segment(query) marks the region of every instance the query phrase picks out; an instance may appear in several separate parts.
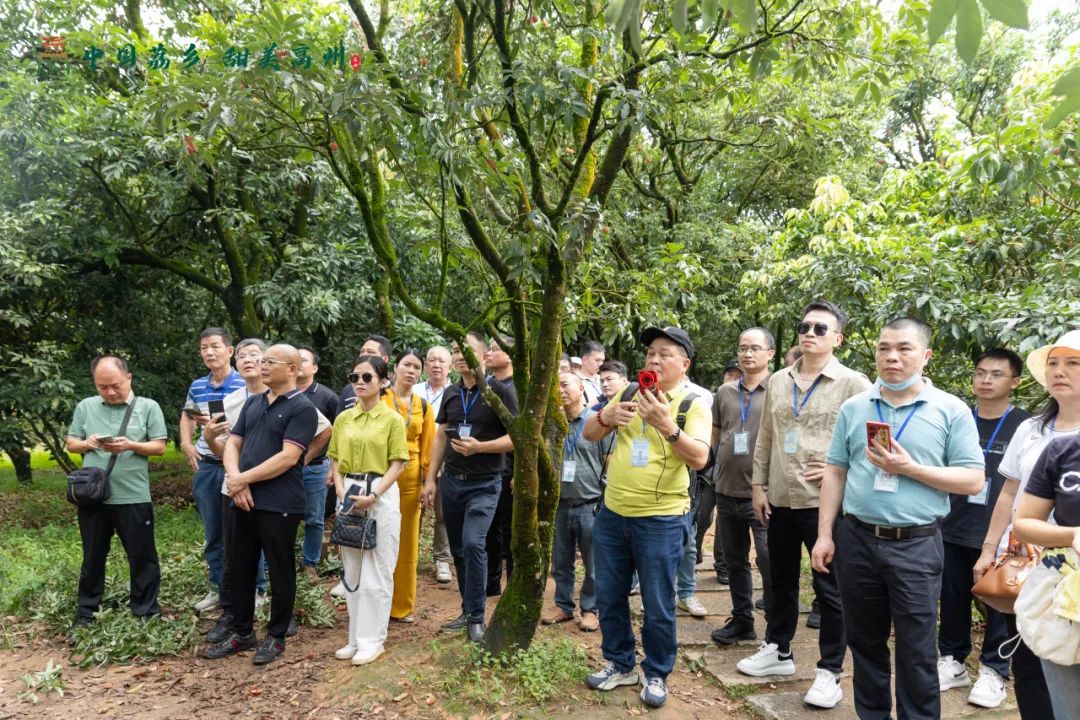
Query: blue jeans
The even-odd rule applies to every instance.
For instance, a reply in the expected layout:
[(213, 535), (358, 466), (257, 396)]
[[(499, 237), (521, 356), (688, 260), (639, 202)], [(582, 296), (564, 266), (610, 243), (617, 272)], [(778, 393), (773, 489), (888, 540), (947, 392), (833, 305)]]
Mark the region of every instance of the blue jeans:
[(1080, 665), (1063, 666), (1041, 658), (1041, 662), (1053, 709), (1053, 715), (1056, 720), (1080, 720)]
[(580, 550), (586, 574), (580, 592), (580, 605), (582, 612), (597, 612), (593, 556), (593, 531), (595, 503), (586, 503), (575, 506), (568, 502), (560, 502), (556, 514), (553, 547), (552, 574), (556, 583), (555, 604), (567, 613), (572, 613), (575, 607), (574, 596), (576, 549)]
[(216, 588), (220, 586), (224, 554), (222, 530), (221, 499), (221, 487), (224, 477), (224, 467), (219, 463), (200, 461), (199, 467), (194, 476), (192, 486), (192, 493), (195, 505), (203, 526), (205, 543), (204, 554), (209, 570), (209, 583)]
[(487, 566), (486, 537), (496, 510), (502, 487), (501, 475), (467, 477), (443, 472), (439, 483), (442, 499), (444, 521), (457, 574), (459, 592), (462, 598), (462, 610), (471, 623), (483, 622), (486, 603)]
[(303, 467), (303, 477), (306, 493), (306, 510), (304, 520), (304, 530), (302, 554), (302, 565), (318, 567), (321, 557), (327, 489), (326, 480), (330, 462), (324, 457), (321, 461)]
[(628, 597), (635, 568), (639, 576), (644, 615), (641, 637), (645, 657), (642, 668), (647, 678), (667, 678), (675, 663), (677, 648), (674, 587), (676, 571), (688, 541), (693, 541), (688, 516), (623, 517), (604, 506), (596, 516), (593, 527), (594, 564), (603, 656), (621, 672), (629, 672), (635, 665), (635, 638), (631, 622)]
[(694, 595), (696, 590), (696, 565), (697, 561), (696, 526), (693, 513), (690, 513), (690, 521), (692, 526), (689, 539), (684, 549), (678, 568), (676, 586), (678, 598), (684, 600)]

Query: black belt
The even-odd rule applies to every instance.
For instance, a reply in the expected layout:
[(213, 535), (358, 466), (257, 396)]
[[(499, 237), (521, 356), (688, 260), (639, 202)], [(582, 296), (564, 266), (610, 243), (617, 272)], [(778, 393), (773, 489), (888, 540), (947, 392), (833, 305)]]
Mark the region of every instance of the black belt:
[(502, 479), (501, 473), (497, 472), (478, 474), (473, 474), (457, 473), (448, 471), (444, 471), (440, 474), (445, 477), (451, 477), (460, 481), (471, 482), (486, 480)]
[(200, 462), (204, 462), (209, 464), (218, 465), (222, 465), (222, 460), (216, 456), (200, 454)]
[(599, 502), (602, 496), (599, 496), (594, 499), (573, 501), (560, 499), (559, 504), (560, 505), (568, 507), (572, 509), (575, 508), (588, 505), (594, 505)]
[(349, 480), (374, 481), (379, 479), (383, 476), (373, 473), (345, 473), (342, 478)]
[(868, 532), (877, 538), (889, 540), (902, 540), (914, 538), (932, 536), (938, 533), (940, 525), (936, 522), (924, 525), (897, 527), (877, 525), (865, 522), (853, 515), (849, 514), (844, 516), (856, 527)]

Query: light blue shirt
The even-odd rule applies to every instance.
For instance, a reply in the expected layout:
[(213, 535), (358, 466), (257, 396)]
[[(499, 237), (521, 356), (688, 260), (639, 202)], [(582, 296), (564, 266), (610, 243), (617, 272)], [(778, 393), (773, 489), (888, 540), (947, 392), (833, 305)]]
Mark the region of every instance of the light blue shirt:
[[(866, 423), (870, 421), (890, 423), (892, 435), (917, 463), (924, 466), (984, 468), (984, 461), (977, 428), (969, 407), (960, 399), (933, 386), (929, 379), (923, 378), (925, 386), (911, 404), (895, 407), (882, 398), (878, 384), (844, 402), (840, 410), (826, 457), (827, 463), (848, 469), (842, 510), (868, 523), (898, 527), (930, 524), (948, 514), (950, 507), (949, 494), (902, 475), (898, 477), (897, 492), (884, 492), (873, 489), (878, 468), (870, 463), (866, 455), (867, 441)], [(914, 414), (898, 439), (897, 433), (914, 408)]]

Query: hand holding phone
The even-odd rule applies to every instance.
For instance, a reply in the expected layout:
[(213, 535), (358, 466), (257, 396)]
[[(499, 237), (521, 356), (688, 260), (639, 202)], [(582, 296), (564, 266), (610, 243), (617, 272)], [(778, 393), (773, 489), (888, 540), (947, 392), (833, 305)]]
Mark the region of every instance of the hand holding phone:
[(867, 446), (869, 450), (873, 448), (875, 439), (886, 451), (890, 451), (892, 447), (891, 438), (891, 426), (887, 423), (871, 421), (867, 421), (866, 425), (867, 439)]
[(100, 446), (107, 444), (112, 443), (116, 441), (116, 437), (109, 435), (102, 435), (96, 437), (97, 444)]
[(213, 399), (208, 401), (208, 411), (211, 418), (215, 419), (225, 414), (225, 410), (223, 400), (219, 399)]

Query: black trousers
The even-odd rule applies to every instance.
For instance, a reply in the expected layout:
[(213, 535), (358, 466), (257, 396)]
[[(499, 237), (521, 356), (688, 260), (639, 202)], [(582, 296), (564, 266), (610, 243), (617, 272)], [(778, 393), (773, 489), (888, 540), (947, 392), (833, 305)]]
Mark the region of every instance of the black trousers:
[[(811, 552), (817, 538), (818, 508), (799, 509), (773, 507), (767, 530), (767, 543), (772, 583), (772, 602), (767, 607), (768, 618), (765, 642), (776, 643), (781, 653), (788, 653), (799, 621), (799, 583), (801, 575), (802, 547)], [(813, 586), (821, 608), (821, 626), (819, 634), (819, 660), (816, 666), (836, 673), (841, 673), (846, 648), (843, 616), (835, 572), (824, 574), (812, 571)]]
[[(704, 482), (699, 490), (699, 501), (695, 517), (696, 528), (695, 536), (697, 556), (696, 560), (699, 564), (703, 559), (703, 541), (706, 533), (713, 521), (713, 512), (719, 501), (714, 484)], [(724, 538), (726, 534), (723, 529), (723, 518), (717, 512), (713, 548), (713, 566), (716, 571), (727, 570), (727, 564), (724, 549)]]
[(118, 534), (127, 555), (131, 581), (130, 608), (133, 615), (143, 617), (158, 615), (161, 611), (158, 601), (160, 582), (160, 568), (155, 544), (153, 511), (150, 503), (102, 504), (78, 508), (78, 523), (82, 542), (83, 558), (78, 586), (78, 618), (89, 618), (100, 609), (100, 603), (104, 591), (106, 564), (113, 534)]
[[(1055, 717), (1040, 659), (1034, 655), (1021, 638), (1011, 659), (1014, 687), (1018, 707), (1022, 720), (1054, 720)], [(1016, 616), (1012, 614), (1003, 614), (1009, 638), (1017, 636)]]
[(937, 603), (940, 595), (944, 553), (940, 531), (934, 535), (903, 540), (881, 540), (845, 518), (837, 521), (835, 535), (836, 553), (832, 568), (838, 576), (844, 604), (844, 619), (854, 667), (854, 703), (860, 720), (886, 720), (891, 718), (892, 700), (890, 693), (891, 664), (888, 643), (891, 628), (895, 630), (896, 681), (895, 686), (898, 720), (937, 720), (941, 715), (935, 636)]
[[(941, 656), (950, 655), (963, 664), (973, 648), (971, 640), (973, 568), (980, 555), (980, 549), (967, 547), (944, 541), (944, 566), (942, 578), (940, 604), (940, 619), (938, 633), (938, 648)], [(1009, 660), (999, 655), (999, 647), (1009, 638), (1004, 615), (987, 606), (987, 614), (980, 662), (1005, 678), (1009, 678)]]
[(512, 513), (513, 503), (511, 487), (512, 475), (502, 475), (502, 488), (497, 507), (486, 537), (487, 572), (486, 595), (491, 596), (501, 594), (503, 566), (505, 562), (507, 582), (512, 574), (513, 564), (510, 548), (512, 525)]
[(753, 581), (749, 557), (752, 534), (754, 542), (757, 567), (763, 578), (763, 593), (767, 609), (773, 599), (771, 570), (766, 530), (757, 519), (750, 498), (737, 498), (719, 494), (716, 497), (717, 514), (717, 526), (723, 533), (723, 549), (729, 574), (729, 587), (733, 606), (732, 617), (747, 623), (753, 624)]
[(233, 614), (233, 632), (239, 635), (247, 635), (253, 631), (255, 604), (256, 579), (261, 552), (265, 556), (273, 582), (270, 618), (267, 629), (268, 635), (283, 641), (294, 610), (296, 587), (296, 554), (294, 548), (298, 528), (305, 512), (283, 513), (257, 510), (245, 511), (233, 508), (233, 512), (228, 563), (230, 576), (229, 588)]

